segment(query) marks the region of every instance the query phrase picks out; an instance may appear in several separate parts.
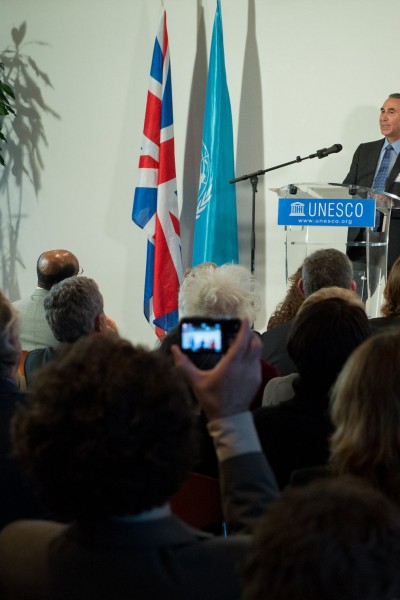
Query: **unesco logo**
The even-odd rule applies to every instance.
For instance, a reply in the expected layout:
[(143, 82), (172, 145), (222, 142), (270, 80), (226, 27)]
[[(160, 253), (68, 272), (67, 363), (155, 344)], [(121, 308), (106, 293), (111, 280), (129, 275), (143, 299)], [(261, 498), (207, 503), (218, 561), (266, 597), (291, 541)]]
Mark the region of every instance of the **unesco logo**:
[(291, 203), (289, 216), (301, 217), (305, 217), (306, 216), (304, 211), (305, 207), (304, 203), (300, 202), (296, 201), (298, 202)]

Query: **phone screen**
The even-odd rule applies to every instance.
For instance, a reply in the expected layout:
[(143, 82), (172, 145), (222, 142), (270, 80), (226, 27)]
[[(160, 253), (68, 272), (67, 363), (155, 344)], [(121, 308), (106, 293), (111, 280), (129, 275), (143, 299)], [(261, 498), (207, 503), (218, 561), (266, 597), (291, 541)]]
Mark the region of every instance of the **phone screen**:
[(183, 351), (190, 352), (201, 352), (222, 353), (222, 329), (220, 323), (194, 322), (183, 322), (181, 326), (181, 347)]

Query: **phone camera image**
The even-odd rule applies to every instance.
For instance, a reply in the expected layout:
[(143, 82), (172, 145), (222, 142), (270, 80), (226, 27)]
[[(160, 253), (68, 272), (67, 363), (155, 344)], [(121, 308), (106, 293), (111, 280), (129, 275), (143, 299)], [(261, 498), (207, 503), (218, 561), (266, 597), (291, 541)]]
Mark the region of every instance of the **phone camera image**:
[(190, 355), (199, 354), (209, 354), (220, 355), (226, 352), (234, 339), (240, 327), (240, 319), (219, 319), (196, 317), (190, 318), (188, 317), (181, 320), (180, 325), (180, 346), (183, 351)]
[(181, 349), (187, 352), (197, 352), (220, 353), (222, 352), (222, 331), (220, 322), (211, 324), (206, 322), (187, 322), (182, 324), (181, 331)]

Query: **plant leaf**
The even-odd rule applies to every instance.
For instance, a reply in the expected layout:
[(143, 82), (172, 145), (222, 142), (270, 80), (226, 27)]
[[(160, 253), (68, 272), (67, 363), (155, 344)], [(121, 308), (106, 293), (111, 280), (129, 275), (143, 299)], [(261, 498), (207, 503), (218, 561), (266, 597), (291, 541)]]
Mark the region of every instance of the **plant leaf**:
[(26, 33), (26, 22), (23, 22), (19, 28), (13, 28), (11, 34), (12, 32), (12, 37), (15, 44), (18, 47), (24, 38)]
[(14, 93), (11, 87), (7, 84), (3, 82), (0, 82), (1, 87), (5, 93), (14, 99), (15, 99)]

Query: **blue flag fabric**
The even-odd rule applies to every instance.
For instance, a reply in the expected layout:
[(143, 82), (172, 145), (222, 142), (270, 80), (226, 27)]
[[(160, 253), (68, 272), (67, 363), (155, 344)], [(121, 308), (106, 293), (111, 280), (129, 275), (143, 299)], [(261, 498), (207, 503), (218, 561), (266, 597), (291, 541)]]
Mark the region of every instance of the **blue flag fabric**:
[(232, 114), (226, 77), (220, 0), (217, 4), (213, 30), (210, 54), (203, 132), (202, 152), (200, 170), (200, 180), (194, 237), (193, 258), (193, 266), (203, 262), (213, 261), (218, 265), (231, 262), (238, 263), (238, 239), (235, 185), (228, 182), (234, 178), (234, 160)]

